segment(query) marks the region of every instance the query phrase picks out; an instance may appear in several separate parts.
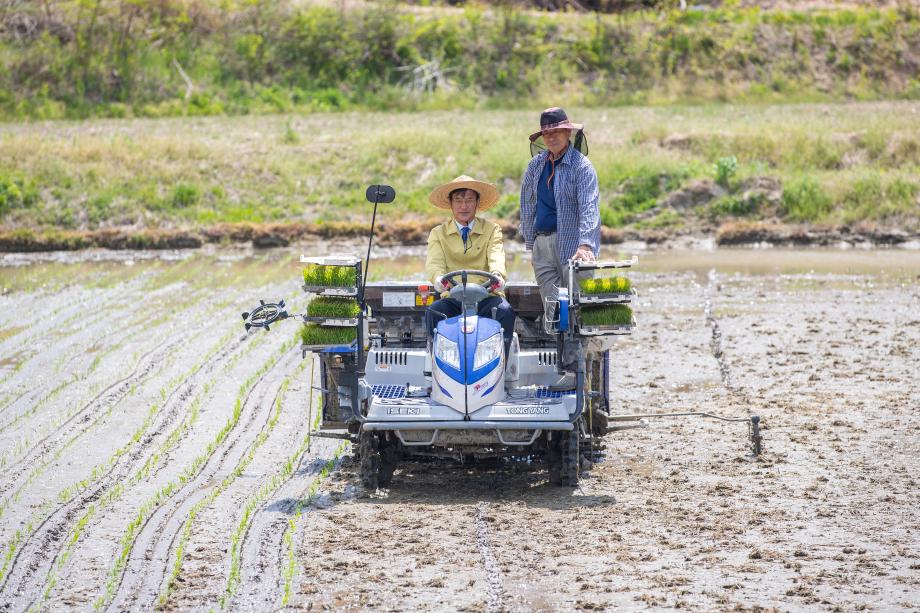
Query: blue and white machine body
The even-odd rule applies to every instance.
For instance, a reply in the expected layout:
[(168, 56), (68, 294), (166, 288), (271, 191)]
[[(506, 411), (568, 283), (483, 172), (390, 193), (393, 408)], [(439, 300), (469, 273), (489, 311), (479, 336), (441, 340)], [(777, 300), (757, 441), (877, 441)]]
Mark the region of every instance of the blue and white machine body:
[(492, 319), (461, 315), (438, 323), (433, 342), (432, 386), (431, 397), (434, 402), (442, 404), (464, 415), (469, 415), (486, 406), (503, 400), (506, 396), (504, 384), (505, 363), (502, 330), (498, 322)]

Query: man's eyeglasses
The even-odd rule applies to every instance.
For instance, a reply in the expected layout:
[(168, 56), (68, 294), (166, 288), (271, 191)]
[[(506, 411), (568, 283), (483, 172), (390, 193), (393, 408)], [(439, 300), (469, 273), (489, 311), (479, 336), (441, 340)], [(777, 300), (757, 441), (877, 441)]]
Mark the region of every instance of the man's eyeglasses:
[(476, 204), (479, 199), (474, 196), (472, 197), (453, 197), (450, 202), (457, 204), (463, 203), (472, 204)]

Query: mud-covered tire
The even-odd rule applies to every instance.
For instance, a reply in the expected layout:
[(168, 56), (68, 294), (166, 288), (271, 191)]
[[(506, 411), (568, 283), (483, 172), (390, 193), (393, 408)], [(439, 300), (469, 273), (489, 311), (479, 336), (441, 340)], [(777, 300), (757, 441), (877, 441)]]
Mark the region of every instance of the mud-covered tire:
[(580, 452), (581, 444), (581, 424), (576, 421), (574, 430), (570, 432), (557, 432), (547, 446), (546, 453), (546, 462), (549, 475), (549, 480), (552, 485), (567, 487), (575, 487), (579, 483), (581, 464)]
[(558, 443), (559, 445), (559, 485), (565, 487), (576, 487), (579, 482), (581, 465), (580, 444), (580, 424), (576, 423), (574, 431), (561, 433)]
[(378, 489), (380, 483), (379, 481), (381, 461), (381, 455), (378, 449), (378, 444), (376, 435), (372, 432), (363, 431), (360, 435), (358, 448), (359, 464), (359, 473), (361, 482), (365, 489), (369, 491), (374, 491)]
[(548, 441), (546, 452), (546, 463), (549, 476), (549, 480), (552, 485), (561, 485), (561, 456), (559, 448), (559, 439), (557, 435), (552, 441)]
[(392, 481), (393, 475), (398, 463), (400, 454), (396, 444), (391, 440), (380, 452), (380, 463), (378, 473), (378, 482), (379, 486), (384, 487), (389, 486)]

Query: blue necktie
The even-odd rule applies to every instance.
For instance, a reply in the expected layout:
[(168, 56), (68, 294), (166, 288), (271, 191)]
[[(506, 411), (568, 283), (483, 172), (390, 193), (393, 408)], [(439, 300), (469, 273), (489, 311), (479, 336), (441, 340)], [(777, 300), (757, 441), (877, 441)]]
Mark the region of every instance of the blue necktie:
[(461, 228), (461, 234), (464, 245), (464, 254), (467, 250), (467, 244), (468, 238), (470, 231), (469, 227), (465, 226)]

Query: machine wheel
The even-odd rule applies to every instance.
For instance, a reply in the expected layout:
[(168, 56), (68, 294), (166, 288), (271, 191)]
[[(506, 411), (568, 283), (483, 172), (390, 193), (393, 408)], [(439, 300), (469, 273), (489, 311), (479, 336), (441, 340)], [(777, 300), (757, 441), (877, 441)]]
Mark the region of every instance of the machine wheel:
[(550, 484), (566, 487), (574, 487), (578, 485), (580, 473), (580, 450), (581, 426), (580, 421), (575, 423), (575, 429), (570, 432), (558, 432), (547, 446), (546, 457), (547, 466), (549, 473)]
[(390, 440), (386, 444), (379, 452), (380, 456), (380, 463), (378, 473), (378, 484), (384, 487), (389, 486), (392, 480), (393, 474), (397, 465), (400, 456), (397, 444), (394, 440)]
[(580, 445), (581, 431), (580, 424), (576, 422), (574, 431), (561, 433), (559, 440), (559, 451), (560, 455), (559, 470), (559, 485), (566, 487), (575, 487), (579, 484), (580, 468)]
[(552, 485), (561, 485), (561, 455), (559, 447), (559, 438), (555, 437), (552, 441), (547, 441), (546, 458), (546, 462), (549, 475), (549, 480)]
[(362, 485), (369, 491), (376, 491), (380, 483), (379, 479), (381, 463), (381, 455), (378, 449), (378, 443), (376, 435), (372, 432), (363, 431), (360, 435), (358, 448), (359, 462), (359, 472)]

